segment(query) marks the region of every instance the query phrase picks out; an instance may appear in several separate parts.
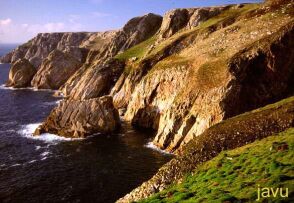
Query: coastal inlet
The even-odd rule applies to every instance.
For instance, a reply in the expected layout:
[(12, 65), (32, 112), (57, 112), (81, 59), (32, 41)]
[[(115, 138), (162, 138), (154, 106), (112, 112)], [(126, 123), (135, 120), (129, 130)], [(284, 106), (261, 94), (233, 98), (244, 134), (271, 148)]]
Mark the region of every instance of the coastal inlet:
[[(150, 132), (142, 132), (135, 130), (127, 124), (123, 124), (120, 132), (113, 135), (93, 136), (86, 139), (67, 139), (51, 134), (45, 134), (36, 138), (31, 134), (61, 99), (52, 96), (53, 91), (35, 91), (31, 88), (18, 90), (6, 88), (1, 84), (0, 91), (0, 202), (113, 202), (148, 179), (165, 163), (171, 159), (170, 155), (151, 149), (149, 143), (154, 135)], [(4, 84), (8, 78), (9, 64), (0, 64), (0, 83)]]

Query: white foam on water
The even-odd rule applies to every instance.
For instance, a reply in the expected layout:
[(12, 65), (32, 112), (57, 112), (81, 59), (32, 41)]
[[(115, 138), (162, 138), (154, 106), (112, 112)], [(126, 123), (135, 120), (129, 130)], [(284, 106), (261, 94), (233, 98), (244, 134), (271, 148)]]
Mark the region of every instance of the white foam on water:
[(40, 160), (42, 161), (46, 160), (48, 157), (44, 157)]
[(47, 106), (58, 105), (62, 100), (63, 99), (55, 101), (49, 102), (44, 102), (43, 104)]
[(15, 164), (13, 165), (9, 166), (11, 167), (22, 166), (20, 165), (22, 164)]
[(16, 91), (21, 90), (28, 90), (40, 92), (54, 92), (52, 93), (56, 92), (56, 90), (46, 89), (38, 89), (33, 87), (17, 88), (10, 87), (6, 87), (5, 84), (1, 84), (3, 85), (0, 85), (0, 89), (8, 90), (12, 90)]
[(41, 149), (41, 146), (37, 146), (35, 147), (36, 151), (37, 151)]
[(3, 85), (0, 85), (0, 89), (11, 90), (16, 90), (14, 91), (21, 90), (33, 90), (35, 89), (31, 87), (21, 88), (6, 87), (5, 84), (1, 84)]
[(44, 157), (45, 157), (51, 153), (48, 151), (46, 151), (42, 153), (41, 156)]
[(13, 89), (9, 87), (4, 86), (6, 85), (5, 84), (1, 84), (0, 87), (0, 89)]
[(41, 92), (53, 92), (53, 93), (57, 91), (55, 90), (48, 89), (44, 89), (30, 88), (34, 91)]
[(144, 146), (151, 149), (159, 152), (163, 154), (172, 154), (170, 153), (160, 149), (151, 142), (150, 142), (145, 145)]
[(22, 129), (18, 131), (18, 133), (27, 138), (31, 139), (44, 141), (45, 143), (56, 144), (60, 142), (78, 140), (80, 140), (80, 138), (67, 138), (59, 136), (54, 134), (46, 133), (42, 134), (39, 136), (33, 136), (34, 131), (41, 125), (41, 123), (37, 123), (35, 124), (30, 124), (22, 126)]
[(38, 160), (32, 160), (27, 163), (30, 164), (36, 162)]

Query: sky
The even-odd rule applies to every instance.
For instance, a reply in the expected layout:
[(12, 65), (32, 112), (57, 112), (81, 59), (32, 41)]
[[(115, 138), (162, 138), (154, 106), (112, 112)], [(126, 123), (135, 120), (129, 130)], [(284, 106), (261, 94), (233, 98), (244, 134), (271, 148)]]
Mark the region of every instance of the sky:
[(162, 15), (167, 11), (176, 8), (181, 8), (198, 7), (218, 5), (241, 3), (247, 2), (249, 3), (263, 1), (261, 0), (0, 0), (0, 43), (22, 43), (27, 41), (39, 33), (50, 32), (66, 32), (89, 31), (101, 31), (112, 30), (120, 28), (130, 19), (136, 16), (140, 16), (149, 13), (154, 13)]

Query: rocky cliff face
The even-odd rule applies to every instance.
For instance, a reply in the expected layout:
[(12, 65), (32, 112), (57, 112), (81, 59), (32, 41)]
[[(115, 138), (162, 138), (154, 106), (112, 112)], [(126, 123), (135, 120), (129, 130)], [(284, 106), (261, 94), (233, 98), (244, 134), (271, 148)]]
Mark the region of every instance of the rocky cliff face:
[[(65, 33), (41, 34), (1, 59), (10, 62), (23, 57), (35, 66), (40, 68), (32, 83), (36, 87), (59, 89), (67, 99), (54, 109), (35, 134), (49, 132), (68, 137), (85, 137), (92, 134), (113, 132), (119, 125), (118, 110), (125, 120), (131, 122), (135, 127), (151, 128), (158, 131), (152, 143), (161, 149), (177, 153), (187, 151), (188, 155), (172, 161), (148, 182), (121, 200), (130, 201), (145, 197), (163, 188), (183, 176), (184, 172), (191, 170), (194, 166), (214, 156), (222, 150), (236, 147), (268, 135), (263, 133), (265, 128), (269, 135), (293, 125), (293, 101), (285, 107), (278, 106), (276, 113), (268, 112), (250, 115), (246, 121), (236, 119), (228, 122), (222, 132), (207, 129), (231, 117), (276, 101), (294, 94), (294, 71), (293, 67), (294, 57), (294, 1), (269, 0), (264, 4), (246, 4), (204, 8), (178, 9), (167, 12), (163, 18), (152, 13), (132, 19), (120, 30), (101, 33)], [(55, 78), (56, 73), (60, 74), (61, 78)], [(202, 151), (207, 145), (209, 151)], [(237, 130), (240, 124), (242, 133)]]
[(119, 117), (117, 110), (113, 107), (112, 98), (113, 97), (105, 96), (100, 98), (92, 99), (80, 102), (81, 101), (75, 101), (67, 100), (60, 103), (59, 106), (52, 111), (47, 119), (35, 132), (36, 136), (46, 132), (57, 134), (62, 136), (67, 137), (83, 138), (93, 134), (102, 133), (110, 133), (116, 130), (120, 126), (120, 122)]
[[(157, 133), (153, 143), (162, 149), (170, 151), (175, 151), (213, 125), (225, 119), (284, 97), (293, 93), (293, 52), (287, 50), (293, 50), (293, 4), (289, 3), (279, 4), (270, 1), (263, 5), (253, 4), (235, 5), (205, 8), (178, 9), (168, 12), (163, 18), (153, 14), (149, 14), (132, 19), (120, 30), (101, 33), (67, 33), (41, 34), (26, 44), (21, 46), (12, 53), (11, 60), (18, 57), (27, 58), (34, 63), (48, 55), (51, 49), (62, 50), (53, 52), (42, 64), (32, 83), (35, 87), (50, 88), (57, 88), (61, 86), (60, 90), (69, 100), (82, 101), (102, 96), (110, 93), (114, 99), (114, 106), (119, 109), (124, 118), (135, 126), (156, 129)], [(53, 73), (58, 72), (60, 65), (62, 70), (61, 78), (51, 82)], [(85, 58), (81, 59), (80, 49), (91, 49)], [(85, 61), (79, 69), (80, 61)]]
[(21, 88), (29, 86), (32, 79), (36, 72), (36, 70), (34, 67), (28, 60), (24, 59), (19, 59), (14, 63), (13, 63), (9, 73), (9, 78), (5, 85), (8, 87)]
[(161, 26), (159, 34), (160, 38), (166, 38), (170, 37), (180, 30), (183, 29), (190, 29), (197, 26), (202, 23), (211, 18), (219, 14), (223, 11), (230, 8), (232, 6), (222, 6), (218, 7), (201, 8), (181, 9), (175, 9), (168, 12), (164, 15), (162, 26)]
[(52, 51), (46, 59), (44, 59), (38, 71), (32, 80), (31, 85), (39, 89), (57, 89), (63, 85), (69, 78), (72, 75), (80, 68), (82, 64), (73, 56), (63, 52), (58, 50), (56, 50)]
[[(120, 74), (114, 74), (117, 77), (112, 77), (113, 73), (118, 71), (122, 72), (121, 64), (115, 63), (117, 64), (112, 64), (113, 68), (104, 68), (104, 72), (98, 73), (102, 66), (105, 66), (105, 61), (113, 57), (119, 53), (147, 39), (151, 36), (158, 31), (162, 21), (162, 17), (154, 14), (148, 14), (143, 16), (134, 18), (127, 22), (125, 26), (121, 29), (117, 31), (113, 32), (107, 32), (103, 34), (97, 34), (92, 40), (96, 43), (90, 44), (83, 44), (83, 46), (88, 47), (92, 47), (92, 51), (88, 55), (87, 61), (81, 69), (65, 84), (61, 90), (65, 96), (73, 96), (74, 99), (85, 98), (89, 98), (102, 94), (97, 90), (96, 84), (100, 83), (101, 77), (105, 77), (107, 75), (112, 75), (109, 80), (113, 86)], [(85, 86), (85, 83), (90, 80), (92, 80), (92, 84), (90, 83)], [(89, 91), (91, 96), (82, 96), (86, 94), (89, 95)], [(97, 78), (97, 81), (94, 81), (94, 78)], [(110, 90), (108, 87), (108, 93)]]
[[(289, 51), (293, 49), (293, 20), (291, 12), (292, 5), (286, 4), (276, 9), (254, 5), (243, 5), (218, 8), (220, 13), (190, 30), (182, 29), (175, 33), (171, 30), (172, 36), (150, 45), (151, 47), (140, 61), (127, 66), (129, 73), (122, 75), (112, 91), (115, 107), (120, 108), (126, 108), (125, 119), (137, 126), (157, 129), (157, 134), (153, 142), (156, 146), (169, 151), (175, 151), (208, 128), (222, 120), (279, 99), (293, 93), (293, 52)], [(171, 11), (176, 15), (181, 15), (187, 11)]]
[[(119, 52), (128, 48), (145, 40), (153, 34), (159, 29), (162, 19), (162, 17), (153, 14), (149, 14), (132, 19), (120, 30), (116, 32), (107, 32), (103, 34), (97, 34), (90, 39), (100, 44), (94, 45), (90, 43), (85, 43), (80, 46), (85, 47), (94, 47), (89, 53), (85, 63), (62, 87), (62, 92), (71, 100), (76, 104), (75, 108), (85, 108), (95, 98), (100, 97), (109, 93), (111, 88), (115, 83), (123, 71), (124, 67), (124, 63), (112, 57)], [(81, 121), (79, 117), (72, 117), (69, 124), (60, 125), (59, 118), (63, 117), (59, 115), (70, 115), (74, 108), (68, 108), (66, 101), (65, 101), (52, 112), (49, 119), (46, 120), (42, 128), (41, 132), (53, 132), (67, 136), (77, 136), (77, 134), (82, 137), (91, 133), (104, 132), (110, 132), (116, 129), (111, 126), (118, 126), (110, 123), (110, 119), (104, 122), (105, 126), (101, 127), (102, 123), (94, 123), (91, 128), (87, 122)], [(55, 70), (52, 63), (53, 59), (44, 62), (44, 70), (50, 69)], [(75, 126), (75, 122), (79, 122), (78, 129)], [(96, 118), (103, 115), (105, 114), (99, 114)], [(58, 121), (50, 122), (54, 119)], [(109, 125), (109, 130), (104, 130), (108, 127)], [(73, 64), (70, 65), (72, 70)], [(40, 80), (37, 77), (36, 81)], [(115, 121), (119, 120), (117, 117)], [(66, 61), (64, 64), (68, 64)]]
[[(19, 59), (24, 58), (28, 60), (37, 68), (41, 65), (43, 59), (44, 59), (48, 56), (50, 52), (56, 49), (69, 52), (74, 48), (78, 48), (81, 44), (88, 40), (90, 36), (96, 33), (41, 33), (37, 35), (37, 36), (26, 43), (18, 47), (10, 53), (0, 59), (1, 62), (6, 63), (12, 63)], [(83, 60), (80, 53), (79, 61)], [(76, 49), (74, 55), (78, 55)]]

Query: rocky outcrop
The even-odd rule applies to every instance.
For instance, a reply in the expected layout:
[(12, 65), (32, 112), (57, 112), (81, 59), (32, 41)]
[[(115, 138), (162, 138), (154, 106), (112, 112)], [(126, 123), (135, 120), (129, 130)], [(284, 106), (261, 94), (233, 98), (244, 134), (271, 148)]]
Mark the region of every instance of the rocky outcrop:
[(31, 83), (32, 85), (33, 86), (39, 89), (57, 89), (61, 87), (82, 65), (76, 58), (72, 56), (57, 49), (51, 52), (48, 57), (44, 60), (43, 61), (37, 73), (34, 77)]
[(160, 27), (162, 22), (162, 18), (161, 16), (150, 13), (143, 16), (134, 18), (128, 21), (121, 31), (120, 29), (116, 35), (114, 40), (112, 41), (110, 46), (112, 51), (116, 54), (112, 55), (114, 56), (118, 53), (127, 49), (147, 39), (152, 36), (157, 32)]
[[(103, 34), (97, 34), (95, 39), (94, 36), (91, 40), (96, 41), (95, 45), (87, 43), (83, 44), (84, 47), (93, 47), (93, 49), (88, 56), (87, 61), (81, 69), (81, 71), (79, 71), (61, 88), (61, 92), (66, 96), (72, 96), (76, 99), (85, 98), (89, 98), (89, 95), (97, 96), (101, 94), (99, 87), (96, 93), (94, 90), (97, 89), (96, 84), (101, 82), (101, 78), (105, 78), (105, 76), (99, 73), (105, 74), (105, 71), (100, 72), (102, 66), (105, 66), (105, 61), (115, 56), (119, 53), (147, 39), (156, 33), (160, 27), (162, 21), (162, 17), (151, 13), (143, 16), (134, 18), (127, 22), (125, 26), (122, 29), (115, 32), (107, 32)], [(116, 73), (114, 79), (112, 75), (109, 81), (113, 86), (120, 75)], [(117, 64), (112, 67), (115, 70), (110, 70), (110, 72), (115, 73), (121, 68), (121, 65)], [(87, 89), (85, 89), (85, 82), (90, 80), (93, 82), (86, 85)], [(87, 91), (88, 88), (91, 93), (90, 94)], [(95, 77), (91, 75), (95, 73)], [(97, 78), (96, 82), (93, 78)]]
[(93, 134), (102, 133), (110, 133), (116, 130), (120, 126), (120, 122), (118, 112), (113, 106), (112, 97), (108, 96), (82, 101), (66, 100), (62, 102), (51, 112), (49, 116), (43, 124), (35, 131), (35, 136), (39, 135), (43, 133), (50, 133), (57, 134), (61, 136), (68, 137), (83, 138)]
[(5, 85), (8, 87), (21, 88), (27, 87), (30, 86), (30, 83), (32, 79), (36, 72), (36, 70), (34, 67), (28, 60), (24, 59), (20, 59), (13, 63), (9, 73), (9, 78)]
[[(211, 126), (222, 120), (241, 113), (258, 107), (292, 93), (293, 75), (294, 71), (291, 66), (294, 56), (292, 52), (287, 53), (282, 57), (279, 55), (285, 50), (292, 50), (294, 45), (292, 39), (294, 32), (292, 23), (280, 29), (275, 35), (261, 39), (258, 44), (255, 43), (247, 48), (242, 50), (234, 55), (226, 64), (216, 64), (210, 62), (202, 65), (194, 77), (203, 77), (203, 71), (218, 66), (228, 67), (229, 72), (224, 72), (222, 78), (216, 86), (211, 84), (216, 82), (217, 78), (212, 81), (202, 81), (191, 86), (191, 91), (186, 91), (190, 87), (187, 85), (178, 99), (161, 117), (157, 135), (153, 142), (161, 148), (172, 151), (185, 144)], [(222, 76), (221, 72), (211, 73), (209, 77), (214, 78), (214, 74), (218, 77)], [(259, 47), (262, 43), (266, 47)], [(209, 84), (209, 87), (205, 87), (205, 84)]]
[(166, 71), (162, 69), (157, 70), (149, 74), (141, 80), (139, 84), (137, 84), (133, 92), (132, 97), (128, 106), (127, 110), (125, 114), (125, 120), (131, 120), (133, 125), (148, 128), (158, 129), (159, 121), (161, 114), (166, 110), (170, 108), (179, 90), (183, 87), (188, 71), (187, 72), (188, 67), (182, 64), (183, 65), (175, 65), (168, 70), (170, 71)]
[(94, 67), (87, 69), (83, 74), (83, 76), (78, 82), (71, 92), (70, 98), (75, 100), (79, 100), (79, 99), (83, 100), (87, 99), (94, 98), (105, 95), (109, 93), (114, 83), (115, 83), (122, 72), (124, 68), (124, 63), (123, 63), (118, 60), (112, 59), (110, 59), (102, 63), (99, 64)]
[(222, 122), (210, 128), (184, 146), (178, 156), (165, 165), (150, 179), (116, 202), (122, 203), (133, 202), (150, 196), (155, 193), (163, 190), (172, 184), (179, 183), (186, 174), (191, 173), (198, 168), (198, 166), (218, 155), (221, 151), (233, 149), (246, 145), (255, 141), (283, 131), (294, 126), (294, 99), (293, 97), (272, 105), (247, 113), (235, 117)]
[[(18, 47), (14, 50), (1, 58), (0, 61), (7, 63), (13, 63), (19, 59), (25, 58), (31, 62), (34, 66), (34, 67), (38, 68), (42, 62), (53, 50), (57, 49), (61, 51), (71, 51), (73, 48), (78, 47), (84, 42), (88, 40), (89, 37), (96, 33), (86, 33), (80, 32), (82, 33), (41, 33), (37, 35), (37, 36), (26, 43)], [(84, 54), (76, 54), (77, 50), (74, 50), (74, 57), (79, 55), (78, 60), (83, 61), (85, 57), (81, 56)]]
[(230, 9), (230, 6), (221, 6), (219, 7), (200, 8), (182, 9), (175, 9), (170, 11), (165, 14), (163, 18), (163, 22), (159, 32), (160, 38), (166, 38), (170, 37), (180, 30), (183, 29), (190, 29), (197, 26), (203, 22), (219, 14), (226, 9)]

